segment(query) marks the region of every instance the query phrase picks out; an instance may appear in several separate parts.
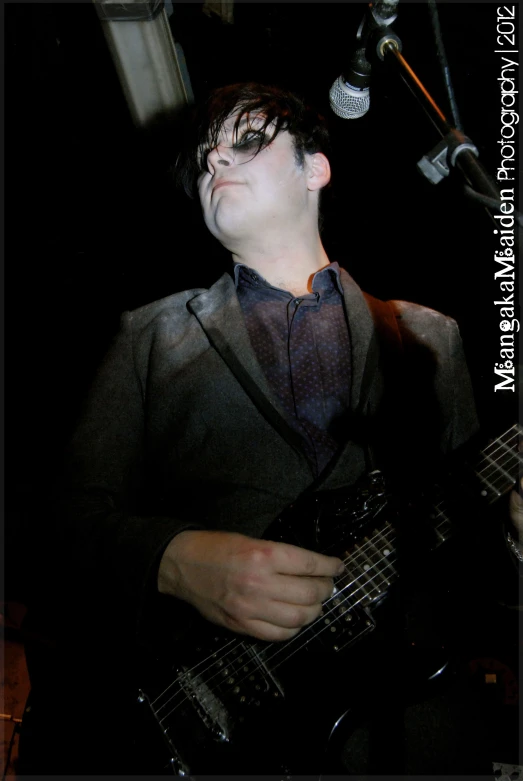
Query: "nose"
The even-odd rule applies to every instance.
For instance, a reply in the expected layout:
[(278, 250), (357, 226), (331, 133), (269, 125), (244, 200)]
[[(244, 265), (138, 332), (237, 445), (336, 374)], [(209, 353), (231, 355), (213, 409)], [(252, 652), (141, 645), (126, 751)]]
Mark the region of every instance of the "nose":
[(233, 148), (224, 144), (219, 144), (208, 152), (207, 157), (207, 167), (212, 174), (218, 166), (230, 166), (234, 161), (235, 157), (235, 153)]

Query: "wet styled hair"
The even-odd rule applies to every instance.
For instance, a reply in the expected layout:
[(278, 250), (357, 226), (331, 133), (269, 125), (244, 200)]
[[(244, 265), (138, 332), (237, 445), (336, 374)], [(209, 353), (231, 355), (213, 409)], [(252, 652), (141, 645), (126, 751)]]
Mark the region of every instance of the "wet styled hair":
[[(186, 130), (185, 142), (177, 160), (174, 171), (177, 184), (193, 199), (197, 191), (197, 180), (205, 167), (207, 154), (216, 147), (224, 124), (230, 116), (237, 113), (232, 135), (233, 147), (252, 150), (252, 158), (272, 142), (282, 130), (288, 131), (293, 139), (297, 164), (303, 166), (305, 154), (324, 153), (328, 158), (330, 153), (329, 133), (325, 119), (296, 95), (280, 88), (251, 82), (223, 86), (212, 91), (206, 101), (193, 112), (191, 121)], [(247, 131), (238, 129), (241, 121), (258, 118), (253, 126), (247, 121)]]

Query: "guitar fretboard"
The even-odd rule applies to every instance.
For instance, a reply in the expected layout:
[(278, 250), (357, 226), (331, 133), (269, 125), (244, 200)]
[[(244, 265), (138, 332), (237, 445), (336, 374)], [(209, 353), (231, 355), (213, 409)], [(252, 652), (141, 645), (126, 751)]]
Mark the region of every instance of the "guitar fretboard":
[[(395, 563), (397, 556), (397, 532), (390, 522), (385, 522), (347, 552), (347, 567), (350, 577), (344, 575), (339, 590), (351, 603), (366, 606), (380, 597), (398, 577)], [(510, 490), (517, 479), (521, 464), (521, 456), (518, 447), (521, 431), (519, 425), (514, 425), (482, 451), (474, 470), (477, 481), (476, 489), (482, 500), (490, 504), (494, 502)], [(429, 516), (435, 536), (435, 548), (454, 535), (455, 525), (451, 519), (451, 512), (447, 501), (443, 499), (433, 506)]]
[[(346, 573), (336, 580), (336, 592), (323, 604), (323, 615), (288, 642), (261, 646), (255, 641), (232, 639), (219, 648), (211, 650), (200, 662), (178, 674), (150, 705), (165, 734), (169, 720), (185, 702), (198, 700), (204, 721), (210, 721), (226, 735), (227, 725), (221, 702), (217, 702), (214, 691), (245, 700), (244, 689), (251, 684), (256, 699), (258, 690), (266, 690), (272, 696), (279, 696), (278, 682), (273, 676), (274, 671), (318, 635), (335, 637), (342, 632), (342, 625), (350, 626), (358, 606), (365, 608), (384, 594), (399, 576), (395, 565), (397, 558), (397, 530), (387, 521), (376, 528), (348, 551), (345, 562), (347, 566)], [(486, 448), (481, 454), (474, 470), (477, 480), (477, 491), (484, 501), (491, 503), (512, 489), (520, 471), (521, 457), (518, 447), (521, 431), (519, 425), (514, 425)], [(452, 535), (454, 525), (444, 501), (439, 501), (432, 509), (430, 516), (434, 533), (434, 548), (438, 546)]]

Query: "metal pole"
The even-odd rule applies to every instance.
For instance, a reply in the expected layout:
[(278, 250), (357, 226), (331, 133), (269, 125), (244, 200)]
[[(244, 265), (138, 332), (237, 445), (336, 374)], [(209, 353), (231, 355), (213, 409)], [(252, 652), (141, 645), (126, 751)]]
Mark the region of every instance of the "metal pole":
[(94, 0), (106, 39), (135, 125), (144, 127), (157, 120), (174, 115), (180, 109), (194, 101), (190, 80), (181, 47), (174, 42), (163, 3), (128, 2), (124, 4)]
[(381, 52), (383, 56), (394, 60), (403, 80), (418, 100), (442, 137), (449, 137), (455, 149), (450, 153), (454, 155), (453, 165), (459, 169), (469, 184), (478, 192), (488, 197), (499, 201), (500, 197), (499, 190), (489, 174), (470, 149), (471, 143), (460, 131), (450, 125), (446, 117), (403, 56), (395, 39), (385, 40), (381, 41)]

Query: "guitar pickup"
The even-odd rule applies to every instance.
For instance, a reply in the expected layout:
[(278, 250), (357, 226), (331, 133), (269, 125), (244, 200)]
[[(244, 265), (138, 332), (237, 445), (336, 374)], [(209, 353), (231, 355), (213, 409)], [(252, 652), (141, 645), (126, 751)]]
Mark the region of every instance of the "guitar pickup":
[(329, 651), (339, 652), (346, 649), (361, 638), (375, 629), (376, 624), (368, 608), (358, 607), (352, 607), (343, 599), (337, 600), (335, 596), (329, 603), (329, 609), (324, 611), (324, 615), (319, 619), (320, 627), (316, 630), (318, 639)]

